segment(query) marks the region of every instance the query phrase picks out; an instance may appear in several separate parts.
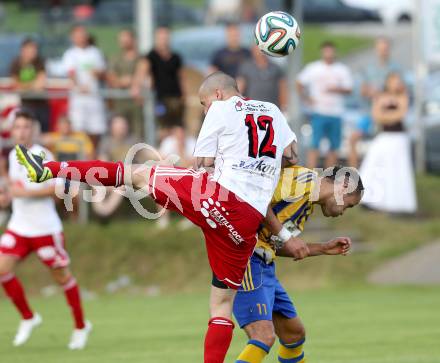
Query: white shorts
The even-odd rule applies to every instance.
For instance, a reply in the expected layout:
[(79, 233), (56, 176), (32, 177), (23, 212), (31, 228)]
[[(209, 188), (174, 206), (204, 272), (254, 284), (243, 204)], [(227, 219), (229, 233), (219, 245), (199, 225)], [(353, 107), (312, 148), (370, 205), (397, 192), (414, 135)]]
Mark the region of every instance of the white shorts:
[(80, 131), (94, 135), (103, 135), (107, 130), (107, 123), (104, 103), (102, 99), (93, 95), (72, 95), (69, 99), (69, 118), (72, 122), (72, 126), (75, 131)]

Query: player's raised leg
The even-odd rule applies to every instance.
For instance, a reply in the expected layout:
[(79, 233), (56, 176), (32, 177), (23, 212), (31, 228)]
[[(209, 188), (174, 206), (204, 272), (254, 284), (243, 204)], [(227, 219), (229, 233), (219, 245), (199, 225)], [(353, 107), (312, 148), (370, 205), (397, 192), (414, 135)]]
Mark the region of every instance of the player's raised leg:
[(18, 161), (26, 168), (30, 180), (34, 182), (40, 183), (53, 178), (62, 178), (84, 182), (90, 185), (119, 186), (126, 184), (137, 189), (147, 186), (151, 170), (151, 165), (142, 164), (136, 165), (125, 165), (121, 162), (110, 162), (98, 160), (81, 161), (76, 160), (60, 162), (52, 161), (44, 162), (43, 156), (33, 154), (22, 145), (16, 145), (15, 149)]
[(15, 150), (18, 161), (26, 168), (29, 179), (33, 182), (40, 183), (53, 178), (61, 178), (85, 182), (91, 185), (118, 186), (123, 184), (124, 167), (122, 162), (107, 162), (98, 160), (82, 161), (76, 161), (76, 160), (61, 162), (52, 161), (44, 162), (44, 156), (33, 154), (23, 145), (16, 145)]
[(0, 281), (5, 292), (17, 309), (22, 318), (15, 337), (13, 343), (15, 346), (19, 346), (25, 343), (29, 339), (34, 328), (42, 323), (41, 315), (33, 312), (29, 305), (23, 288), (21, 283), (15, 275), (14, 272), (15, 265), (17, 264), (17, 258), (13, 256), (0, 253)]

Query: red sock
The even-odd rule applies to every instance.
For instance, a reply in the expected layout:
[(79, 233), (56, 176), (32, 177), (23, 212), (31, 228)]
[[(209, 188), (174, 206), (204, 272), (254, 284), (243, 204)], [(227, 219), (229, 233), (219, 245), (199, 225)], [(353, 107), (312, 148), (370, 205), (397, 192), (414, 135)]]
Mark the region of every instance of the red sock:
[(29, 306), (22, 286), (19, 280), (15, 276), (14, 274), (10, 273), (0, 277), (0, 281), (6, 293), (12, 301), (20, 313), (23, 319), (29, 319), (33, 318), (33, 313)]
[(87, 183), (90, 185), (119, 186), (124, 185), (124, 166), (122, 162), (108, 162), (97, 160), (93, 160), (89, 161), (74, 161), (60, 162), (50, 161), (43, 164), (50, 169), (54, 177), (58, 177), (66, 179), (79, 181)]
[(223, 363), (232, 339), (234, 324), (231, 320), (225, 318), (219, 317), (215, 317), (210, 320), (208, 324), (208, 330), (206, 334), (205, 339), (204, 363)]
[(68, 303), (71, 308), (72, 313), (75, 323), (75, 329), (84, 329), (85, 325), (84, 317), (82, 308), (80, 294), (79, 289), (77, 284), (75, 278), (72, 277), (65, 285), (63, 285), (65, 296)]

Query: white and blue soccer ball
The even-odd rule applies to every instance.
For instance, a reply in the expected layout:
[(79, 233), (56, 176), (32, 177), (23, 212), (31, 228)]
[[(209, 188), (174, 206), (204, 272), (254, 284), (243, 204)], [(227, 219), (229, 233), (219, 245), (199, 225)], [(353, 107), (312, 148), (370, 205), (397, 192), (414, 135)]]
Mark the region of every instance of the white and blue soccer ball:
[(293, 16), (285, 12), (279, 11), (273, 11), (262, 16), (255, 26), (255, 35), (256, 43), (262, 52), (270, 56), (277, 57), (283, 57), (293, 52), (299, 44), (301, 32), (298, 23)]

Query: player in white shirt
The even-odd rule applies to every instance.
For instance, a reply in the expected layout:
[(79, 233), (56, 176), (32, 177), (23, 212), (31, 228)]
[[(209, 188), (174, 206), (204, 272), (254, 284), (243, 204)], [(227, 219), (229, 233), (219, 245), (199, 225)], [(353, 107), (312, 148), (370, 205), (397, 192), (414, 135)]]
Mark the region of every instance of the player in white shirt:
[(102, 54), (98, 48), (89, 44), (89, 34), (83, 26), (75, 26), (71, 31), (71, 39), (73, 46), (66, 51), (63, 56), (63, 67), (72, 81), (72, 85), (69, 100), (69, 118), (75, 131), (81, 131), (85, 132), (95, 139), (106, 132), (107, 126), (104, 103), (103, 99), (99, 93), (99, 80), (103, 77), (106, 65)]
[[(35, 252), (41, 261), (49, 268), (54, 279), (64, 290), (67, 302), (71, 309), (74, 320), (75, 327), (68, 345), (69, 349), (81, 349), (85, 347), (89, 333), (92, 325), (84, 319), (79, 290), (76, 280), (68, 268), (70, 260), (64, 246), (64, 237), (62, 224), (55, 208), (54, 199), (55, 185), (54, 181), (49, 181), (42, 184), (31, 183), (28, 179), (26, 169), (18, 163), (15, 152), (11, 151), (9, 155), (9, 190), (12, 200), (12, 215), (5, 231), (0, 239), (0, 281), (6, 293), (15, 305), (22, 317), (17, 333), (13, 342), (14, 346), (20, 346), (28, 340), (34, 328), (42, 323), (42, 318), (38, 313), (34, 313), (28, 303), (23, 288), (14, 273), (17, 264), (26, 258), (30, 253)], [(12, 136), (15, 142), (25, 145), (35, 154), (43, 152), (52, 160), (52, 155), (43, 147), (33, 143), (34, 120), (32, 115), (25, 111), (18, 111), (15, 116), (12, 128)]]
[(353, 82), (349, 68), (335, 59), (336, 55), (335, 45), (330, 42), (324, 42), (321, 46), (321, 50), (322, 60), (316, 61), (309, 64), (301, 71), (298, 77), (297, 82), (298, 91), (304, 102), (312, 111), (311, 121), (312, 131), (312, 144), (308, 156), (308, 167), (313, 169), (317, 166), (320, 142), (324, 138), (328, 139), (330, 146), (330, 150), (327, 155), (326, 160), (326, 168), (337, 164), (337, 152), (340, 147), (342, 135), (342, 118), (344, 110), (344, 95), (351, 93), (353, 85)]
[[(205, 237), (208, 257), (213, 274), (210, 304), (210, 319), (205, 340), (205, 363), (223, 363), (231, 340), (234, 325), (231, 320), (233, 301), (237, 290), (241, 284), (245, 270), (256, 243), (256, 233), (265, 215), (280, 173), (282, 159), (288, 163), (296, 163), (296, 138), (279, 109), (271, 103), (244, 99), (239, 93), (235, 80), (219, 71), (206, 78), (200, 89), (199, 94), (206, 116), (196, 144), (194, 155), (197, 159), (198, 170), (156, 165), (125, 165), (121, 162), (113, 163), (98, 161), (70, 161), (66, 163), (46, 162), (20, 145), (16, 146), (17, 157), (27, 169), (31, 179), (37, 183), (57, 176), (86, 182), (95, 179), (90, 183), (111, 186), (125, 185), (146, 191), (161, 205), (180, 213), (202, 229)], [(201, 168), (214, 166), (214, 176)], [(67, 167), (76, 169), (74, 173), (65, 173)]]

